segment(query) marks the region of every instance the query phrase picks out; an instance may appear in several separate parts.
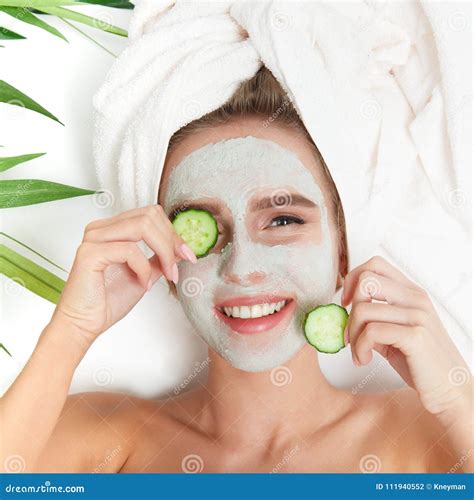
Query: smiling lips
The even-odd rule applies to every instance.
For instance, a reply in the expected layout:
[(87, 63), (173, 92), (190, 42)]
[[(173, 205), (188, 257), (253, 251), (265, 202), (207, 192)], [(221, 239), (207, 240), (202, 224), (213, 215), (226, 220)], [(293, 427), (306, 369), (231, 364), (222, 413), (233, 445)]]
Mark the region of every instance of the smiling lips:
[(291, 298), (285, 297), (271, 297), (271, 299), (267, 296), (254, 296), (252, 297), (238, 297), (224, 301), (215, 307), (216, 313), (219, 318), (237, 332), (245, 334), (264, 332), (273, 328), (282, 321), (290, 316), (295, 308), (295, 302)]

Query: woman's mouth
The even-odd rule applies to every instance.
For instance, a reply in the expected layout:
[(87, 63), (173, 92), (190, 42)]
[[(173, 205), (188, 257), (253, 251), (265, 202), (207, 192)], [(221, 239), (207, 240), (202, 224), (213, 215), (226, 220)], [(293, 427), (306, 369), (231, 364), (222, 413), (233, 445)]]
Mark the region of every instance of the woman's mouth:
[(295, 308), (295, 301), (287, 297), (273, 297), (270, 299), (266, 296), (255, 296), (251, 297), (238, 297), (224, 301), (215, 307), (217, 316), (234, 330), (239, 333), (247, 334), (267, 331), (273, 328), (284, 320), (290, 317)]

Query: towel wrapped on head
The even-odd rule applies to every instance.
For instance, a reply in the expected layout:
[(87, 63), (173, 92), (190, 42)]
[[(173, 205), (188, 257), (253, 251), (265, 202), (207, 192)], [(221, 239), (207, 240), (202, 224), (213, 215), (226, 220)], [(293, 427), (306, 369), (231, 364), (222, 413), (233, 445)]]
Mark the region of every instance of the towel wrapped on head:
[[(116, 61), (94, 98), (95, 118), (94, 154), (100, 186), (114, 193), (120, 210), (156, 203), (161, 174), (170, 137), (182, 127), (223, 105), (235, 92), (241, 83), (253, 77), (263, 64), (269, 69), (286, 92), (326, 162), (339, 192), (345, 212), (350, 259), (353, 265), (361, 264), (381, 246), (404, 271), (432, 292), (435, 257), (446, 254), (417, 255), (417, 240), (421, 249), (429, 248), (432, 235), (418, 237), (418, 226), (409, 227), (410, 218), (420, 216), (415, 193), (426, 192), (427, 178), (417, 179), (422, 168), (407, 125), (413, 120), (413, 107), (394, 76), (411, 59), (414, 30), (395, 20), (380, 6), (368, 2), (270, 1), (200, 1), (134, 0), (135, 8), (129, 29), (129, 45)], [(458, 243), (464, 241), (465, 233), (449, 212), (450, 208), (444, 199), (436, 201), (436, 220), (441, 213)], [(452, 276), (447, 269), (438, 279), (445, 286), (454, 287), (458, 271)], [(465, 328), (465, 314), (455, 306), (448, 312)], [(426, 31), (429, 26), (419, 6), (416, 11)], [(456, 254), (453, 246), (453, 259), (465, 259), (465, 254)], [(436, 94), (434, 83), (426, 92)], [(411, 198), (405, 201), (412, 187)]]

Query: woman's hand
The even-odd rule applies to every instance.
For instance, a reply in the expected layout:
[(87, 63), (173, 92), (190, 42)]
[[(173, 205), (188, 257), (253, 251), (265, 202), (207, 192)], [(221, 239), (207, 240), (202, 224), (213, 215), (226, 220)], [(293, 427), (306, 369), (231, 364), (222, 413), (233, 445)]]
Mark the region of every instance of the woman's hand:
[[(128, 211), (111, 218), (94, 221), (85, 228), (83, 242), (78, 248), (72, 269), (53, 317), (54, 321), (71, 326), (78, 331), (90, 342), (127, 314), (159, 277), (163, 275), (170, 281), (177, 283), (179, 278), (176, 263), (183, 259), (196, 263), (196, 257), (191, 250), (177, 234), (161, 206), (153, 205)], [(137, 244), (143, 240), (156, 254), (148, 260)]]
[(429, 412), (440, 417), (448, 425), (460, 417), (471, 420), (472, 379), (469, 369), (444, 328), (426, 292), (408, 279), (399, 271), (382, 258), (377, 256), (351, 271), (345, 279), (342, 300), (344, 306), (353, 303), (345, 334), (345, 342), (350, 342), (354, 364), (365, 365), (371, 361), (374, 350), (380, 353), (412, 388), (416, 389), (424, 408)]

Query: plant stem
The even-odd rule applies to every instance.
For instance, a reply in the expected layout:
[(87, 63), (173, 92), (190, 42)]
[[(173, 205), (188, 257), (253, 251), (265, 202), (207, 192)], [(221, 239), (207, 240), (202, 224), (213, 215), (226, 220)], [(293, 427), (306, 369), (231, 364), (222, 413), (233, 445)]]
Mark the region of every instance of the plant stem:
[(58, 269), (66, 273), (66, 274), (70, 273), (67, 270), (56, 264), (52, 261), (33, 249), (20, 241), (7, 234), (3, 232), (0, 232), (0, 235), (6, 237), (27, 249), (38, 256)]
[(98, 46), (111, 55), (116, 58), (118, 56), (101, 44), (91, 36), (86, 33), (76, 26), (70, 22), (63, 18), (57, 18), (78, 32)]

